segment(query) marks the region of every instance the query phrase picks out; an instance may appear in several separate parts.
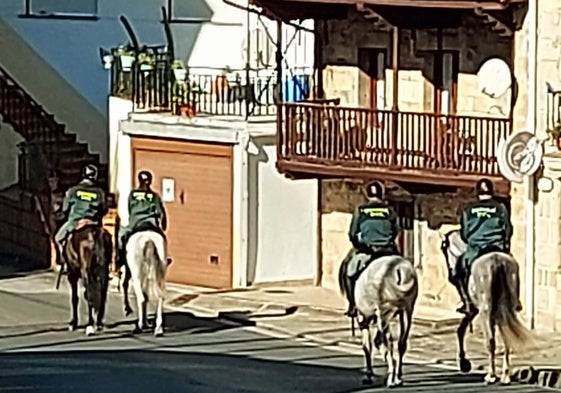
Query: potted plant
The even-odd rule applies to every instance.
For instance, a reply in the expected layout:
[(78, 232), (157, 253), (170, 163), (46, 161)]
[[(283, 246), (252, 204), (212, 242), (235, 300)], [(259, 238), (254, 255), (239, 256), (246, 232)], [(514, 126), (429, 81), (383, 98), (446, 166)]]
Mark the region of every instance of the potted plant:
[(128, 45), (126, 46), (120, 46), (118, 50), (118, 55), (120, 59), (121, 64), (123, 71), (130, 71), (135, 58), (135, 54), (133, 49)]
[(152, 56), (146, 53), (140, 53), (138, 59), (141, 71), (149, 71), (153, 69), (154, 67), (154, 60)]
[(184, 66), (182, 61), (178, 60), (174, 60), (172, 64), (171, 68), (174, 74), (174, 76), (177, 82), (182, 82), (186, 81), (187, 71)]
[(556, 125), (551, 128), (547, 129), (546, 131), (548, 135), (552, 141), (555, 141), (557, 147), (561, 152), (561, 123), (557, 123)]

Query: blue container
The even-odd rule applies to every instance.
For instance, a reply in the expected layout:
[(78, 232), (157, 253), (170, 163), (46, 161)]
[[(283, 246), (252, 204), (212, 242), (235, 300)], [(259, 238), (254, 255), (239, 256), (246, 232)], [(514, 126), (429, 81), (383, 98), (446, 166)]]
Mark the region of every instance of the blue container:
[(283, 102), (299, 102), (304, 101), (308, 97), (309, 93), (309, 77), (306, 75), (296, 75), (292, 77), (285, 80), (283, 88)]

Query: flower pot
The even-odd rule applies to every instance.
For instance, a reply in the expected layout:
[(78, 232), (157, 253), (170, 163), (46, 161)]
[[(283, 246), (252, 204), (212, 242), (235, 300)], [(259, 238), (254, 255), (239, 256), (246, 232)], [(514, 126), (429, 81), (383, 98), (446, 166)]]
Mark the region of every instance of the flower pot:
[(140, 64), (140, 70), (143, 71), (149, 71), (153, 69), (153, 66), (150, 64)]
[(185, 81), (187, 73), (187, 70), (179, 68), (175, 68), (177, 69), (173, 69), (174, 76), (177, 81), (181, 81), (181, 82)]
[(126, 55), (121, 55), (120, 58), (121, 64), (123, 71), (130, 71), (132, 66), (132, 64), (134, 61), (134, 56)]

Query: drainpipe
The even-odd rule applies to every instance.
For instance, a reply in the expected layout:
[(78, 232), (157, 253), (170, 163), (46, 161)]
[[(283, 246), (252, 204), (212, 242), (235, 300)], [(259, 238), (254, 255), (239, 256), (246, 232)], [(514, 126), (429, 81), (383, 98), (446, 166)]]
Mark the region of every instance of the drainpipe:
[[(531, 329), (535, 329), (535, 207), (534, 203), (535, 197), (535, 176), (526, 176), (526, 181), (527, 197), (525, 203), (526, 221), (526, 240), (525, 249), (526, 253), (525, 257), (526, 265), (526, 313)], [(536, 132), (537, 98), (536, 94), (537, 90), (537, 52), (538, 30), (538, 0), (532, 0), (528, 2), (528, 96), (527, 119), (527, 130), (535, 135)]]

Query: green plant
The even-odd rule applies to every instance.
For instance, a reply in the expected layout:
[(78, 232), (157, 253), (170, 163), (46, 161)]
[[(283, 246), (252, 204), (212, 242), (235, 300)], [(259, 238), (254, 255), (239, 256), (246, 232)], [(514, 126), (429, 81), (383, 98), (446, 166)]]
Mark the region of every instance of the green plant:
[(171, 66), (171, 69), (185, 69), (183, 62), (180, 60), (174, 60)]
[(143, 64), (153, 66), (154, 64), (154, 57), (146, 53), (140, 53), (138, 59), (139, 64)]
[(561, 123), (557, 123), (556, 125), (551, 128), (547, 129), (546, 132), (547, 133), (551, 140), (555, 140), (561, 136)]
[(125, 45), (123, 45), (118, 47), (118, 55), (121, 56), (134, 56), (135, 54), (133, 47), (129, 44)]

